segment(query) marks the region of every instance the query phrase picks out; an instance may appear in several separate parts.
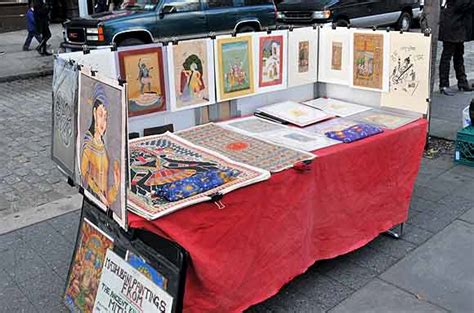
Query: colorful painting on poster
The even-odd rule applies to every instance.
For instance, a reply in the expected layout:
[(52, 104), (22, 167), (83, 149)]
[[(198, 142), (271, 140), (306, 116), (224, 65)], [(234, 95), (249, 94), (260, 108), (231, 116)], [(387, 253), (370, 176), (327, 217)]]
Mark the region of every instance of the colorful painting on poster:
[(229, 100), (253, 94), (255, 88), (254, 83), (253, 60), (253, 48), (252, 37), (248, 35), (235, 37), (229, 36), (223, 36), (216, 39), (215, 51), (217, 56), (216, 72), (217, 92), (218, 101)]
[(130, 141), (130, 170), (131, 188), (129, 194), (129, 209), (137, 214), (149, 219), (155, 219), (196, 203), (211, 200), (209, 196), (218, 192), (224, 194), (231, 191), (269, 178), (270, 173), (262, 169), (234, 161), (218, 153), (196, 145), (171, 133), (166, 133), (161, 135), (146, 137)]
[(429, 87), (431, 51), (431, 36), (426, 36), (420, 33), (394, 33), (390, 35), (390, 81), (389, 92), (382, 94), (381, 102), (382, 106), (390, 107), (400, 109), (426, 114), (428, 109)]
[(137, 116), (166, 110), (166, 96), (164, 78), (164, 68), (162, 52), (162, 47), (156, 45), (155, 47), (126, 49), (119, 51), (118, 55), (120, 66), (120, 75), (127, 81), (128, 85), (129, 116)]
[(92, 312), (97, 292), (102, 271), (103, 263), (108, 249), (113, 249), (113, 239), (103, 232), (96, 226), (86, 219), (82, 219), (81, 228), (75, 253), (67, 283), (64, 298), (66, 306), (73, 312)]
[(313, 83), (317, 81), (318, 57), (318, 30), (311, 27), (306, 27), (302, 28), (297, 28), (288, 32), (288, 87), (293, 87)]
[(125, 133), (126, 125), (126, 111), (125, 86), (120, 86), (116, 82), (97, 75), (92, 76), (82, 71), (79, 78), (78, 122), (77, 151), (77, 174), (76, 181), (84, 190), (84, 194), (105, 211), (110, 208), (114, 213), (114, 218), (122, 227), (126, 228), (127, 222), (125, 191), (125, 152), (127, 141)]
[(352, 87), (385, 91), (388, 87), (388, 62), (386, 59), (388, 55), (388, 34), (379, 32), (374, 33), (366, 32), (354, 32), (353, 37), (352, 66)]
[(331, 69), (334, 70), (340, 71), (342, 66), (342, 42), (332, 42), (332, 46), (331, 63)]
[(329, 26), (325, 26), (320, 29), (319, 66), (318, 81), (335, 84), (346, 85), (350, 85), (350, 49), (351, 32), (345, 28), (339, 27), (335, 29)]
[(151, 281), (155, 284), (161, 288), (166, 291), (168, 286), (168, 279), (165, 277), (149, 264), (144, 260), (141, 256), (137, 255), (130, 251), (128, 251), (126, 257), (127, 262)]
[(170, 76), (170, 106), (172, 111), (194, 108), (214, 103), (215, 99), (214, 66), (214, 53), (211, 39), (198, 39), (200, 40), (181, 41), (176, 45), (170, 46), (167, 54), (168, 60), (168, 72)]

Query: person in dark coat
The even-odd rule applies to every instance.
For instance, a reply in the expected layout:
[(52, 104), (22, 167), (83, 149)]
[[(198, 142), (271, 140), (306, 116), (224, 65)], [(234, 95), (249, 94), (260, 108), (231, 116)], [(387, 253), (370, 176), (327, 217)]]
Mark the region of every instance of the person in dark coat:
[(464, 41), (471, 41), (472, 31), (472, 5), (473, 0), (447, 0), (445, 5), (441, 10), (439, 30), (439, 40), (443, 42), (443, 49), (441, 57), (439, 69), (440, 75), (440, 93), (447, 95), (454, 95), (449, 88), (449, 75), (451, 58), (453, 59), (454, 67), (458, 84), (458, 89), (464, 91), (472, 91), (466, 76), (463, 57), (464, 53)]
[(39, 32), (42, 36), (42, 40), (40, 44), (36, 49), (40, 54), (44, 56), (51, 55), (51, 53), (47, 51), (47, 42), (51, 37), (51, 33), (49, 27), (49, 9), (45, 3), (41, 0), (35, 0), (34, 5), (35, 21)]
[(28, 33), (27, 37), (23, 46), (23, 51), (28, 51), (33, 38), (37, 38), (36, 39), (40, 44), (42, 39), (39, 33), (37, 33), (37, 29), (35, 20), (34, 15), (34, 10), (33, 5), (34, 4), (30, 3), (30, 6), (26, 14), (27, 20), (27, 27)]

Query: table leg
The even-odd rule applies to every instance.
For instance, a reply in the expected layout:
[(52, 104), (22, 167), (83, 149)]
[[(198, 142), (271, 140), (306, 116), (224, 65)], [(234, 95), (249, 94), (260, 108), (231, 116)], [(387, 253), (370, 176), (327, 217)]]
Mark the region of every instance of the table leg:
[(404, 223), (402, 223), (398, 225), (399, 230), (398, 232), (392, 229), (385, 232), (384, 234), (388, 236), (393, 238), (394, 239), (400, 239), (403, 235)]

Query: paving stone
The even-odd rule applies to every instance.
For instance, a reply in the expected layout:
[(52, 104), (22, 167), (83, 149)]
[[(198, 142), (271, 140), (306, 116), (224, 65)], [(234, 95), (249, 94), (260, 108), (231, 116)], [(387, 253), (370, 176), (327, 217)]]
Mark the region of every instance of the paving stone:
[[(444, 205), (439, 205), (436, 209), (418, 214), (409, 220), (408, 223), (433, 233), (437, 233), (443, 229), (457, 218), (459, 214), (446, 208)], [(445, 208), (443, 211), (442, 208)]]
[(460, 219), (464, 221), (469, 223), (474, 224), (474, 209), (472, 209), (470, 210), (464, 214), (458, 219)]
[(33, 280), (26, 280), (18, 285), (22, 291), (37, 310), (44, 312), (44, 309), (55, 307), (57, 307), (61, 304), (63, 291), (64, 283), (55, 273), (50, 275), (42, 275), (37, 277)]
[(384, 280), (414, 294), (419, 294), (428, 301), (454, 312), (471, 312), (474, 307), (474, 261), (474, 225), (459, 221), (455, 221), (403, 260), (398, 263), (380, 276)]
[[(329, 269), (324, 270), (322, 274), (342, 284), (353, 289), (358, 289), (362, 287), (370, 281), (377, 276), (377, 272), (368, 268), (358, 265), (349, 261), (350, 256), (344, 256), (344, 258), (339, 258), (335, 260), (328, 260), (334, 265)], [(315, 269), (318, 270), (317, 263)]]
[(48, 222), (58, 233), (62, 235), (63, 238), (71, 243), (75, 243), (77, 235), (79, 225), (80, 221), (80, 216), (75, 212), (69, 213), (53, 219), (48, 221)]
[(429, 201), (436, 202), (445, 196), (449, 194), (449, 191), (444, 191), (436, 190), (426, 186), (416, 185), (414, 189), (413, 196), (415, 197), (419, 197)]
[(361, 266), (372, 270), (379, 274), (397, 262), (397, 258), (394, 257), (387, 253), (372, 248), (368, 246), (365, 246), (348, 254), (350, 257), (350, 261), (355, 263)]
[(391, 312), (406, 312), (429, 313), (436, 313), (447, 312), (447, 311), (424, 301), (419, 300), (415, 296), (378, 279), (374, 279), (374, 280), (348, 298), (333, 309), (328, 312), (333, 313), (344, 313), (361, 312), (368, 313)]
[(404, 226), (403, 236), (403, 240), (410, 242), (416, 245), (420, 245), (426, 241), (434, 235), (434, 233), (428, 231), (414, 225), (406, 223)]
[(0, 291), (0, 312), (4, 313), (19, 312), (23, 312), (27, 313), (36, 312), (33, 306), (31, 303), (23, 293), (19, 287), (15, 286), (11, 286)]
[(8, 176), (7, 176), (3, 178), (4, 182), (10, 185), (16, 184), (17, 183), (21, 181), (21, 179), (17, 176), (13, 174)]
[(439, 205), (443, 206), (448, 210), (453, 212), (456, 214), (460, 215), (464, 213), (470, 209), (474, 208), (474, 201), (466, 198), (462, 195), (456, 194), (449, 194), (441, 199), (438, 203), (439, 203)]
[(412, 211), (422, 212), (428, 210), (432, 207), (436, 205), (436, 202), (431, 201), (418, 197), (412, 197), (410, 204), (410, 208), (409, 213)]
[(383, 252), (392, 256), (398, 259), (405, 257), (406, 255), (416, 247), (415, 245), (402, 239), (394, 239), (384, 235), (381, 235), (368, 244), (368, 246), (376, 250), (383, 251)]

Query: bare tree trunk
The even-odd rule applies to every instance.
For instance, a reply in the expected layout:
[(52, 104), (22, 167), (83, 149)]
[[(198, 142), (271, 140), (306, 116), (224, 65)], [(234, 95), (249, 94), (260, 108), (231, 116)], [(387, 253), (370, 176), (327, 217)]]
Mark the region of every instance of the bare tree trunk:
[(440, 0), (425, 0), (423, 12), (420, 23), (422, 32), (429, 31), (431, 30), (432, 38), (431, 59), (431, 63), (430, 98), (432, 98), (432, 93), (434, 85), (435, 78), (438, 70), (436, 62), (437, 55), (438, 37), (439, 26), (440, 8)]

